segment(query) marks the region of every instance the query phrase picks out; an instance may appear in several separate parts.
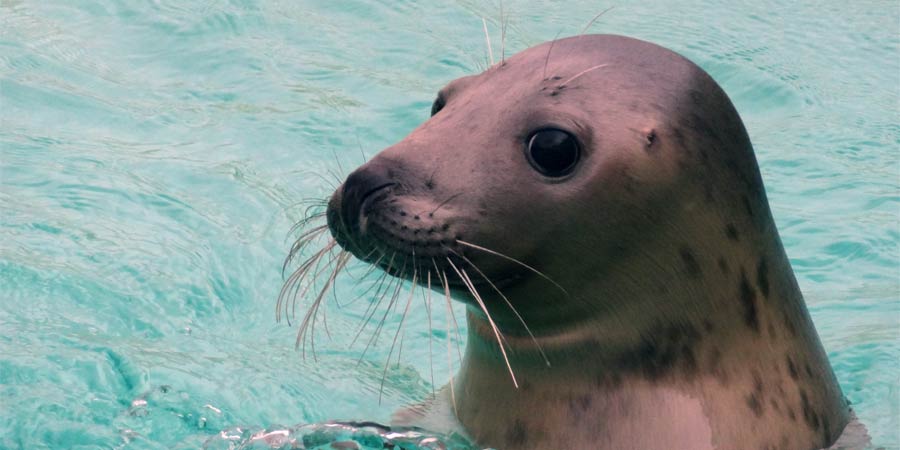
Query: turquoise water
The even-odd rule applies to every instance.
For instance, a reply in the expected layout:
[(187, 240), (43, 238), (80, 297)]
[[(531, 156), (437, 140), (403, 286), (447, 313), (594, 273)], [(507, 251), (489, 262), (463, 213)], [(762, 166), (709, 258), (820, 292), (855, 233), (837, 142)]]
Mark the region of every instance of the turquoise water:
[[(392, 336), (383, 337), (362, 357), (365, 339), (350, 346), (365, 310), (365, 301), (327, 309), (331, 338), (320, 332), (317, 361), (294, 350), (296, 325), (276, 324), (274, 312), (290, 226), (303, 215), (302, 199), (326, 196), (340, 176), (426, 119), (436, 91), (448, 80), (478, 71), (487, 58), (480, 17), (486, 17), (499, 53), (499, 4), (486, 2), (336, 1), (222, 1), (0, 0), (0, 359), (0, 448), (196, 448), (220, 431), (242, 426), (257, 429), (335, 419), (386, 421), (397, 406), (423, 398), (446, 381), (456, 357), (448, 361), (446, 315), (436, 309), (431, 332), (424, 308), (413, 308), (404, 325), (402, 351), (385, 366)], [(657, 42), (693, 58), (719, 81), (735, 102), (754, 142), (774, 214), (810, 309), (843, 388), (878, 445), (900, 449), (900, 59), (900, 3), (878, 1), (832, 2), (805, 7), (790, 1), (654, 2), (620, 1), (591, 30), (624, 34)], [(508, 54), (561, 35), (577, 34), (592, 16), (609, 6), (603, 2), (504, 1)], [(338, 280), (338, 298), (352, 298), (366, 287), (350, 276)], [(389, 331), (399, 326), (400, 313), (386, 318)]]

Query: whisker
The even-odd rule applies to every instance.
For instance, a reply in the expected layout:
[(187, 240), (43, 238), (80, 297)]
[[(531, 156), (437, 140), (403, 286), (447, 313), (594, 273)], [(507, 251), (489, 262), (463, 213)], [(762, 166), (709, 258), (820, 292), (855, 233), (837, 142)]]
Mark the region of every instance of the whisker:
[[(448, 368), (450, 372), (449, 381), (451, 400), (455, 416), (458, 417), (458, 413), (454, 386), (452, 357), (451, 344), (451, 332), (450, 328), (451, 322), (449, 318), (453, 316), (449, 287), (446, 275), (446, 272), (443, 272), (443, 277), (441, 281), (444, 289), (447, 309), (448, 313), (447, 315), (448, 319), (445, 320), (447, 337), (447, 352)], [(457, 350), (459, 353), (458, 340), (457, 342)], [(435, 267), (437, 272), (437, 266), (435, 262)], [(453, 322), (455, 325), (455, 316)], [(458, 333), (458, 325), (457, 327), (457, 335)]]
[(551, 283), (563, 292), (567, 297), (570, 294), (560, 285), (545, 274), (530, 266), (516, 259), (495, 251), (462, 240), (456, 239), (455, 241), (460, 244), (500, 257), (509, 261), (520, 265)]
[(567, 84), (585, 74), (595, 70), (601, 68), (608, 66), (610, 64), (601, 64), (589, 68), (582, 71), (568, 79), (562, 83), (557, 86), (562, 87), (567, 86)]
[(490, 62), (491, 66), (494, 66), (494, 62), (490, 39), (485, 18), (482, 17), (483, 27), (485, 35), (486, 42), (487, 48), (489, 54)]
[(506, 20), (504, 20), (503, 2), (504, 1), (500, 0), (500, 12), (501, 34), (501, 65), (503, 65), (505, 61), (505, 41), (506, 29), (507, 23), (506, 25)]
[(360, 141), (358, 132), (359, 131), (355, 132), (355, 137), (357, 142), (358, 148), (363, 159), (363, 164), (367, 163), (367, 159), (364, 151)]
[(434, 375), (433, 352), (433, 334), (431, 304), (431, 297), (432, 293), (431, 288), (431, 272), (429, 268), (427, 275), (426, 286), (425, 306), (427, 315), (429, 332), (429, 359), (432, 394), (434, 399), (436, 396)]
[[(297, 284), (297, 288), (294, 292), (293, 296), (294, 300), (291, 305), (291, 309), (290, 316), (292, 319), (296, 317), (297, 298), (304, 298), (310, 289), (315, 289), (315, 284), (325, 269), (327, 269), (343, 251), (339, 251), (337, 256), (332, 252), (336, 245), (328, 245), (327, 252), (323, 252), (317, 256), (315, 260), (313, 261), (314, 265), (310, 265), (305, 272), (304, 277), (310, 273), (310, 268), (312, 271), (312, 277), (304, 287), (298, 296), (297, 292), (300, 288), (302, 279), (298, 280)], [(321, 265), (323, 257), (327, 254), (330, 256), (323, 266)], [(331, 244), (336, 244), (333, 239)]]
[[(462, 342), (462, 338), (458, 328), (460, 328), (452, 308), (452, 305), (448, 279), (445, 271), (441, 271), (437, 266), (436, 261), (432, 258), (433, 264), (436, 270), (436, 275), (440, 278), (442, 273), (443, 275), (442, 284), (444, 288), (445, 298), (447, 303), (449, 314), (455, 329), (457, 354), (460, 362), (462, 359), (460, 344)], [(448, 343), (450, 338), (448, 334)]]
[[(295, 343), (295, 347), (299, 347), (301, 342), (308, 336), (314, 360), (317, 361), (315, 346), (315, 325), (317, 314), (323, 298), (333, 284), (336, 276), (350, 258), (350, 253), (343, 251), (337, 255), (337, 266), (328, 279), (314, 301), (310, 309), (306, 314), (302, 323)], [(305, 345), (304, 344), (302, 354), (305, 359)]]
[(328, 186), (329, 190), (333, 191), (336, 190), (339, 185), (341, 180), (338, 179), (338, 184), (334, 184), (333, 181), (328, 179), (324, 175), (319, 172), (315, 171), (308, 171), (307, 174), (316, 177)]
[(552, 366), (551, 365), (542, 347), (520, 314), (505, 295), (500, 290), (473, 262), (464, 256), (450, 249), (445, 247), (446, 249), (460, 257), (472, 267), (501, 297), (523, 326), (536, 346), (548, 368)]
[(326, 169), (326, 173), (331, 176), (336, 180), (336, 184), (334, 185), (335, 189), (343, 183), (343, 179), (341, 178), (339, 174), (335, 173), (332, 169), (328, 168), (330, 169)]
[(292, 246), (282, 266), (282, 278), (287, 268), (287, 267), (300, 252), (309, 244), (317, 238), (324, 232), (327, 230), (327, 225), (323, 225), (312, 229), (303, 234)]
[[(303, 218), (293, 225), (291, 227), (287, 233), (285, 239), (298, 230), (304, 227), (310, 223), (316, 220), (326, 217), (327, 211), (322, 211), (311, 213), (305, 211), (303, 214)], [(314, 208), (322, 208), (327, 207), (324, 205), (315, 205), (307, 207), (307, 209)]]
[(615, 6), (610, 6), (592, 18), (588, 23), (581, 31), (578, 35), (583, 35), (591, 26), (598, 19), (606, 13), (611, 10), (615, 8)]
[(336, 163), (337, 163), (339, 172), (340, 174), (346, 173), (343, 168), (339, 158), (338, 157), (335, 150), (332, 147), (331, 151)]
[(459, 269), (455, 266), (450, 258), (446, 258), (450, 265), (470, 291), (485, 314), (496, 338), (497, 343), (509, 372), (514, 386), (518, 389), (518, 383), (508, 358), (505, 347), (501, 341), (501, 335), (489, 312), (471, 280), (463, 269)]
[(376, 342), (379, 337), (387, 318), (396, 302), (402, 287), (402, 280), (397, 279), (398, 282), (384, 313), (381, 319), (363, 351), (359, 361), (361, 362), (370, 347)]
[[(350, 306), (365, 296), (374, 288), (378, 285), (379, 279), (375, 282), (370, 282), (368, 287), (360, 294), (355, 297), (348, 302), (343, 304), (343, 306)], [(385, 255), (381, 255), (376, 261), (373, 266), (368, 269), (358, 280), (359, 282), (365, 281), (366, 278), (373, 273), (373, 272), (377, 267), (377, 265)]]
[(286, 299), (291, 298), (291, 305), (296, 305), (296, 294), (303, 280), (313, 265), (317, 264), (321, 257), (333, 249), (336, 243), (333, 239), (331, 242), (321, 249), (312, 257), (302, 264), (287, 280), (280, 291), (276, 305), (276, 323), (281, 321), (282, 308), (290, 326), (290, 318), (288, 314), (288, 306)]
[(543, 68), (542, 77), (543, 80), (546, 80), (546, 71), (549, 61), (550, 55), (554, 45), (562, 31), (561, 29), (554, 37), (554, 38), (551, 42), (545, 59), (545, 63)]
[(462, 194), (462, 192), (460, 192), (452, 195), (438, 205), (437, 206), (436, 208), (429, 212), (429, 215), (432, 215), (436, 212), (442, 207), (446, 205), (446, 204)]
[[(412, 285), (406, 306), (403, 313), (392, 343), (383, 372), (379, 393), (379, 405), (382, 399), (384, 384), (391, 357), (399, 335), (400, 335), (414, 295), (415, 286), (417, 279), (417, 272), (413, 271)], [(398, 356), (398, 364), (399, 362), (399, 354)], [(401, 348), (402, 350), (402, 343)]]
[[(374, 297), (378, 299), (376, 302), (370, 302), (366, 310), (362, 315), (366, 318), (359, 328), (350, 345), (352, 347), (370, 321), (378, 307), (382, 302), (387, 291), (389, 291), (391, 286), (395, 281), (399, 282), (398, 279), (391, 277), (390, 281), (385, 285), (384, 281), (389, 275), (387, 270), (381, 276), (379, 280), (379, 285)], [(392, 268), (393, 261), (396, 254), (394, 251), (388, 263), (388, 269)], [(382, 288), (386, 286), (387, 288), (382, 293)]]

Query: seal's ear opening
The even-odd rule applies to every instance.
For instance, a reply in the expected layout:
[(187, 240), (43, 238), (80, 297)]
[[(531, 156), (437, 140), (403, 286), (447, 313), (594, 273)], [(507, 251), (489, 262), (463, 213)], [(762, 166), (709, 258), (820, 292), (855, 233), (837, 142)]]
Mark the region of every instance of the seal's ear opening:
[(529, 162), (533, 168), (543, 175), (550, 177), (557, 178), (570, 174), (580, 160), (581, 152), (579, 142), (572, 133), (556, 128), (543, 128), (532, 133), (527, 142), (526, 153)]

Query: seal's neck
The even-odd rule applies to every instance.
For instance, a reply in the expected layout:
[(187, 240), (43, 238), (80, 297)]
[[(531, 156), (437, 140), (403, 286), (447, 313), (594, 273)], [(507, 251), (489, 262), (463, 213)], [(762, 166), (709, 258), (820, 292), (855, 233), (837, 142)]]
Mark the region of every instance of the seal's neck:
[[(469, 335), (465, 361), (455, 384), (458, 418), (478, 443), (499, 448), (595, 448), (601, 436), (608, 448), (717, 448), (715, 443), (743, 443), (748, 449), (773, 445), (785, 448), (821, 448), (833, 442), (846, 424), (848, 409), (806, 309), (784, 251), (773, 230), (767, 240), (739, 235), (725, 258), (723, 250), (696, 240), (692, 247), (656, 243), (653, 258), (638, 254), (619, 261), (619, 267), (583, 289), (581, 295), (604, 295), (584, 302), (612, 302), (620, 306), (555, 332), (542, 332), (533, 340), (526, 335), (505, 336), (508, 367), (489, 324), (476, 312), (468, 314)], [(518, 387), (514, 385), (508, 368), (512, 367)], [(539, 345), (550, 362), (545, 365)], [(668, 237), (661, 242), (679, 242)]]

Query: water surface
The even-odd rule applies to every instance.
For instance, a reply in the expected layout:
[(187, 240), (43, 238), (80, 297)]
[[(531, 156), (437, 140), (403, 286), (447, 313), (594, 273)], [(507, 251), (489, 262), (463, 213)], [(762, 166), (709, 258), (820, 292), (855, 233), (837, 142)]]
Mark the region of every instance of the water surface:
[[(275, 324), (274, 309), (290, 226), (302, 216), (302, 199), (325, 197), (340, 176), (426, 119), (436, 91), (450, 80), (485, 68), (486, 50), (480, 17), (486, 17), (499, 54), (499, 4), (470, 1), (224, 1), (0, 0), (0, 341), (0, 448), (195, 448), (222, 429), (243, 425), (257, 428), (342, 418), (386, 421), (395, 407), (424, 397), (446, 381), (455, 357), (448, 362), (446, 312), (436, 309), (430, 331), (424, 307), (413, 308), (404, 326), (402, 350), (384, 370), (392, 336), (384, 336), (361, 358), (368, 334), (351, 346), (367, 302), (327, 310), (331, 339), (320, 332), (317, 360), (293, 350), (296, 325)], [(733, 99), (753, 139), (776, 221), (814, 319), (846, 395), (880, 446), (900, 448), (900, 227), (900, 3), (883, 1), (821, 2), (807, 7), (791, 1), (717, 2), (620, 1), (590, 29), (651, 40), (682, 53), (709, 71)], [(510, 54), (558, 35), (574, 35), (608, 3), (505, 0), (503, 13), (509, 20), (505, 49)], [(338, 280), (338, 296), (349, 300), (364, 289), (350, 276)], [(399, 326), (400, 313), (386, 317), (389, 331)]]

